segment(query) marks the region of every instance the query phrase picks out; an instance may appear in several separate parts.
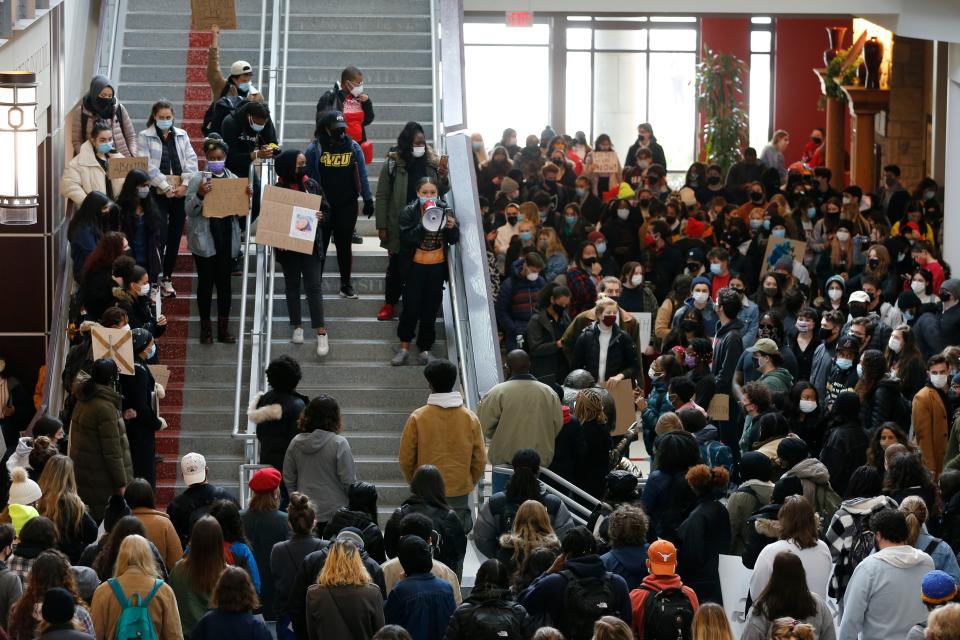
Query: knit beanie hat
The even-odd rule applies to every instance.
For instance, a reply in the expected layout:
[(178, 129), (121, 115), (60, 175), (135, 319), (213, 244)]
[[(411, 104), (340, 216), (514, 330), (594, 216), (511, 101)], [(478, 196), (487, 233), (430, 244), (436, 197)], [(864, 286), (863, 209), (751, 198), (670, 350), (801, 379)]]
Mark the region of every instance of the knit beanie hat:
[(48, 590), (44, 596), (42, 607), (42, 616), (45, 621), (52, 625), (61, 625), (71, 621), (75, 614), (76, 601), (71, 593), (67, 590), (61, 587), (56, 587)]
[(504, 177), (500, 183), (499, 192), (506, 194), (512, 193), (515, 191), (519, 190), (519, 185), (516, 181), (509, 177)]
[(397, 553), (401, 566), (407, 576), (431, 572), (433, 566), (431, 552), (429, 547), (423, 539), (415, 535), (407, 535), (400, 539), (398, 546)]
[(772, 464), (770, 458), (764, 454), (758, 451), (751, 451), (744, 454), (741, 459), (740, 472), (742, 479), (747, 480), (754, 479), (764, 481), (769, 481), (772, 473)]
[(34, 507), (11, 503), (8, 508), (8, 512), (15, 531), (15, 535), (19, 537), (20, 531), (27, 522), (39, 516), (38, 512)]
[(777, 453), (777, 457), (785, 464), (787, 468), (791, 468), (795, 465), (809, 456), (809, 450), (805, 442), (799, 438), (785, 438), (778, 444)]
[(942, 604), (951, 601), (955, 598), (958, 589), (955, 580), (948, 574), (941, 570), (934, 570), (927, 573), (922, 580), (921, 593), (921, 600), (926, 603), (931, 604)]
[(626, 200), (635, 197), (635, 192), (628, 182), (622, 182), (619, 186), (617, 196), (617, 200)]
[(960, 279), (952, 278), (943, 282), (940, 287), (941, 291), (947, 290), (954, 299), (960, 300)]
[(40, 500), (42, 493), (38, 484), (29, 478), (26, 470), (21, 467), (15, 467), (11, 472), (11, 485), (9, 491), (9, 503), (13, 504), (30, 505)]

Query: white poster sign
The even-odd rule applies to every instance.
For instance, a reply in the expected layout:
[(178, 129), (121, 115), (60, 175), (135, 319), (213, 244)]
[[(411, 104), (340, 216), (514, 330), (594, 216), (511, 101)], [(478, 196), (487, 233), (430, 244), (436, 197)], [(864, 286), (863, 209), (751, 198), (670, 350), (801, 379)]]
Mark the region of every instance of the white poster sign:
[(750, 581), (753, 571), (744, 566), (741, 557), (729, 555), (720, 555), (718, 568), (721, 582), (721, 587), (725, 611), (732, 628), (734, 637), (740, 638), (746, 625), (747, 616), (746, 609)]

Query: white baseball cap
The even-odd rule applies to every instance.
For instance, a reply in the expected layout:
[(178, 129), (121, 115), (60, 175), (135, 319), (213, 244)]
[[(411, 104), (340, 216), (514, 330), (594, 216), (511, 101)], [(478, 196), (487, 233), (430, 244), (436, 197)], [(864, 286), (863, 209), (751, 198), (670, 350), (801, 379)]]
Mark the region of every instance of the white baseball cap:
[(249, 73), (252, 73), (252, 67), (249, 62), (243, 60), (239, 60), (231, 64), (230, 73), (231, 76), (237, 76)]
[(203, 455), (191, 452), (182, 457), (181, 462), (181, 471), (184, 481), (188, 486), (206, 481), (206, 461)]

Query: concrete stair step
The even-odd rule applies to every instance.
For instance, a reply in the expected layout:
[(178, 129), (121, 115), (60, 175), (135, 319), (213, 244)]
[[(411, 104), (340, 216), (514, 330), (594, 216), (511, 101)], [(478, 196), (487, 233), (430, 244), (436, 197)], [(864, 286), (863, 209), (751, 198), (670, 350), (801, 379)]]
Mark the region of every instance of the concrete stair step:
[[(376, 37), (368, 39), (366, 43), (359, 39), (354, 39), (350, 47), (337, 47), (336, 43), (327, 44), (324, 40), (318, 40), (317, 44), (322, 46), (311, 49), (296, 49), (292, 47), (287, 52), (287, 68), (291, 73), (294, 69), (309, 68), (319, 54), (323, 54), (325, 63), (329, 65), (341, 62), (345, 65), (354, 59), (362, 68), (369, 67), (394, 68), (417, 67), (429, 67), (432, 60), (429, 44), (429, 37), (413, 35), (397, 36), (398, 40), (386, 40), (382, 42)], [(158, 55), (178, 55), (192, 66), (205, 69), (206, 65), (206, 55), (204, 51), (203, 60), (185, 59), (183, 49), (172, 48), (160, 50), (143, 48), (125, 48), (121, 57), (122, 65), (145, 66), (156, 60)], [(230, 59), (248, 59), (257, 60), (258, 51), (254, 49), (243, 49), (229, 52)], [(411, 39), (416, 38), (427, 39), (425, 45), (413, 49), (405, 48), (403, 38)], [(377, 45), (375, 49), (369, 47), (365, 48), (364, 44), (372, 44), (375, 38)], [(176, 70), (183, 74), (184, 70), (182, 65)], [(393, 47), (385, 46), (392, 43)]]
[[(392, 388), (422, 389), (426, 392), (427, 386), (423, 377), (412, 375), (403, 367), (391, 367), (382, 362), (345, 362), (333, 363), (321, 362), (317, 358), (305, 359), (300, 362), (303, 375), (301, 386), (320, 385), (334, 380), (339, 384), (368, 384), (375, 381), (377, 384)], [(218, 364), (192, 364), (186, 371), (188, 384), (200, 384), (233, 380), (234, 370)], [(345, 351), (344, 356), (349, 358), (349, 353)]]
[[(394, 356), (396, 344), (395, 340), (370, 339), (366, 340), (339, 337), (330, 335), (331, 353), (324, 359), (323, 364), (331, 365), (343, 363), (360, 363), (365, 362), (385, 364)], [(312, 361), (314, 348), (309, 342), (299, 345), (289, 342), (290, 331), (287, 327), (275, 325), (271, 347), (271, 356), (290, 355), (302, 363)], [(202, 345), (202, 351), (193, 353), (202, 353), (204, 363), (235, 367), (237, 350), (236, 345), (216, 343), (210, 345)], [(434, 345), (432, 352), (439, 357), (447, 354), (447, 343), (442, 337)], [(182, 359), (166, 359), (163, 361), (173, 367), (191, 366)], [(245, 349), (245, 358), (249, 357), (249, 341)]]
[[(357, 295), (383, 295), (385, 288), (385, 277), (383, 273), (355, 272), (352, 275), (352, 284)], [(330, 261), (334, 264), (328, 266), (327, 272), (323, 274), (322, 284), (324, 295), (338, 295), (340, 288), (340, 276), (336, 269), (335, 261)], [(174, 288), (178, 291), (195, 291), (197, 278), (196, 273), (176, 272), (172, 275)], [(286, 289), (284, 280), (278, 271), (274, 286), (274, 293), (282, 298)], [(232, 282), (232, 293), (241, 294), (242, 286), (241, 276), (234, 276)], [(248, 295), (252, 296), (254, 291), (255, 276), (251, 271), (248, 275)]]
[[(396, 333), (397, 328), (395, 322), (381, 322), (373, 318), (326, 317), (325, 324), (330, 337), (331, 352), (337, 348), (337, 335), (343, 338), (373, 340), (380, 340), (395, 344), (397, 340)], [(199, 317), (192, 312), (190, 316), (173, 315), (169, 316), (171, 322), (180, 323), (187, 322), (186, 335), (190, 338), (199, 338), (200, 333)], [(274, 328), (289, 326), (288, 316), (284, 315), (274, 315)], [(436, 326), (436, 336), (444, 337), (442, 320), (438, 319)], [(238, 319), (231, 319), (230, 330), (235, 333), (238, 329)], [(310, 347), (305, 338), (305, 343), (293, 347), (301, 347), (309, 351)], [(282, 335), (289, 336), (289, 330)], [(235, 351), (237, 345), (232, 345)], [(415, 360), (415, 356), (410, 359)]]
[[(344, 427), (344, 435), (349, 436), (359, 433), (401, 432), (409, 415), (408, 411), (386, 411), (381, 408), (361, 408), (341, 407)], [(224, 434), (230, 434), (232, 430), (233, 406), (223, 405), (206, 409), (192, 408), (182, 410), (180, 417), (181, 431), (194, 433), (205, 432)], [(243, 399), (242, 408), (243, 416), (246, 411), (247, 399), (246, 394)], [(426, 400), (427, 393), (425, 390), (419, 397), (422, 405)]]
[(401, 431), (394, 432), (380, 432), (348, 433), (344, 434), (349, 441), (354, 456), (375, 455), (398, 455), (401, 435)]
[[(342, 408), (365, 408), (375, 404), (378, 410), (389, 412), (410, 412), (423, 404), (425, 397), (419, 393), (411, 393), (410, 388), (385, 388), (370, 382), (362, 385), (348, 385), (326, 384), (321, 386), (305, 382), (298, 387), (300, 392), (311, 398), (322, 393), (335, 397)], [(232, 411), (234, 395), (234, 385), (226, 382), (190, 384), (180, 389), (169, 389), (167, 394), (179, 394), (185, 407), (210, 410), (227, 407)], [(246, 403), (247, 393), (242, 396)]]
[[(399, 468), (396, 455), (364, 455), (354, 457), (358, 478), (374, 482), (379, 486), (384, 482), (390, 482), (396, 484), (405, 482)], [(399, 505), (403, 498), (402, 497), (395, 504)], [(409, 495), (409, 489), (404, 496)], [(381, 509), (384, 504), (380, 504)]]
[[(415, 32), (393, 32), (361, 33), (347, 32), (318, 34), (314, 32), (296, 32), (292, 30), (289, 40), (288, 65), (300, 66), (307, 53), (320, 49), (327, 51), (364, 51), (364, 45), (375, 42), (377, 50), (386, 51), (393, 50), (400, 51), (431, 51), (431, 36), (429, 31)], [(231, 59), (257, 60), (259, 55), (259, 32), (254, 40), (245, 35), (222, 40), (220, 45), (222, 53), (229, 52)], [(138, 41), (131, 46), (125, 46), (125, 53), (141, 53), (154, 49), (162, 54), (173, 49), (184, 53), (188, 40), (181, 38), (180, 41), (152, 39)], [(201, 59), (195, 54), (188, 59), (191, 65), (206, 64), (207, 48), (199, 48)], [(123, 57), (123, 63), (141, 64), (142, 57)], [(227, 60), (220, 59), (223, 64), (229, 64)]]
[[(428, 86), (391, 86), (371, 85), (370, 92), (374, 99), (378, 118), (380, 104), (429, 104), (432, 100), (432, 89)], [(152, 85), (130, 83), (124, 85), (123, 104), (132, 111), (147, 109), (152, 105), (151, 98), (157, 95), (157, 88)], [(318, 99), (326, 89), (316, 87), (296, 86), (288, 84), (286, 93), (288, 114), (294, 109), (301, 110), (304, 106), (314, 110)], [(171, 86), (170, 92), (182, 97), (182, 91)], [(182, 110), (177, 112), (183, 117)], [(179, 98), (175, 103), (180, 104)], [(370, 134), (368, 125), (368, 139)], [(159, 54), (164, 52), (154, 51)]]
[[(331, 316), (353, 315), (357, 317), (362, 317), (366, 316), (375, 317), (384, 303), (384, 297), (377, 295), (365, 295), (355, 300), (344, 299), (334, 293), (323, 297), (324, 313)], [(277, 294), (274, 300), (274, 314), (285, 313), (287, 308), (285, 296)], [(195, 305), (196, 295), (191, 292), (179, 292), (176, 301), (187, 301), (191, 306)], [(233, 291), (233, 304), (239, 308), (240, 295), (239, 291)], [(305, 295), (301, 294), (300, 298), (303, 309), (307, 310), (307, 300)]]

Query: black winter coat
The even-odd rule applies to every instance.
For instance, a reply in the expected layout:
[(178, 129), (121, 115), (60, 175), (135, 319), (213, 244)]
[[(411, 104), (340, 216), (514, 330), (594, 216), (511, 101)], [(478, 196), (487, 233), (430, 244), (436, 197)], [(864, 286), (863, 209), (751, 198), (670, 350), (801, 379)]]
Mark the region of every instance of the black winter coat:
[[(317, 104), (316, 113), (318, 117), (327, 111), (334, 110), (343, 112), (344, 101), (346, 96), (337, 83), (333, 88), (321, 95)], [(365, 142), (367, 138), (365, 127), (371, 124), (374, 120), (375, 116), (373, 106), (372, 99), (368, 99), (360, 103), (364, 114), (363, 125), (363, 137), (357, 142)]]
[(768, 545), (779, 540), (778, 514), (782, 504), (769, 504), (762, 507), (752, 516), (747, 521), (748, 525), (746, 535), (745, 550), (741, 560), (746, 568), (753, 569), (760, 552)]
[(555, 382), (561, 383), (568, 372), (568, 364), (561, 347), (556, 344), (562, 337), (571, 321), (567, 314), (563, 313), (558, 320), (554, 320), (547, 310), (541, 309), (529, 320), (526, 330), (526, 345), (531, 361), (530, 373), (539, 379), (553, 374)]
[(85, 317), (98, 323), (105, 310), (114, 305), (113, 288), (118, 285), (112, 276), (112, 264), (91, 271), (85, 276), (79, 290), (80, 301), (85, 311)]
[(157, 325), (157, 319), (153, 312), (155, 308), (148, 296), (134, 296), (118, 287), (114, 287), (113, 294), (116, 305), (127, 313), (130, 329), (144, 328), (155, 338), (161, 337), (166, 329), (166, 325)]
[(820, 455), (820, 460), (829, 470), (830, 484), (839, 495), (844, 495), (852, 473), (859, 467), (866, 463), (866, 452), (869, 445), (869, 439), (863, 427), (857, 423), (842, 423), (835, 426), (829, 431)]
[(728, 512), (721, 502), (715, 498), (704, 498), (699, 501), (685, 521), (678, 528), (678, 573), (685, 585), (691, 587), (702, 601), (722, 603), (722, 595), (718, 570), (719, 554), (728, 554), (732, 536)]
[(323, 539), (332, 540), (345, 528), (354, 527), (361, 531), (364, 544), (364, 551), (378, 563), (383, 564), (386, 560), (383, 535), (377, 523), (370, 519), (367, 513), (360, 511), (352, 511), (345, 507), (341, 507), (334, 514), (323, 531)]
[(226, 168), (239, 177), (248, 178), (253, 152), (264, 146), (277, 143), (278, 139), (272, 118), (267, 119), (264, 129), (259, 132), (253, 131), (249, 124), (247, 112), (249, 106), (252, 102), (240, 107), (235, 113), (224, 118), (221, 128), (221, 134), (229, 149), (226, 160)]
[(208, 483), (192, 485), (175, 497), (168, 505), (166, 510), (185, 548), (189, 541), (189, 534), (195, 521), (207, 512), (215, 500), (226, 499), (236, 502), (236, 498), (225, 490)]
[(253, 407), (248, 410), (248, 419), (256, 424), (256, 433), (260, 446), (260, 463), (270, 465), (282, 472), (284, 456), (291, 441), (298, 433), (298, 418), (309, 401), (308, 397), (294, 391), (287, 393), (271, 389), (257, 397)]
[(714, 353), (711, 370), (716, 379), (716, 393), (731, 394), (733, 378), (743, 349), (741, 333), (744, 327), (743, 321), (735, 319), (719, 327), (715, 337)]
[(484, 585), (474, 591), (457, 609), (451, 617), (446, 634), (446, 640), (484, 640), (488, 638), (501, 637), (520, 640), (525, 640), (531, 637), (536, 629), (536, 625), (527, 613), (526, 609), (514, 600), (508, 589), (501, 589)]
[[(629, 335), (614, 324), (607, 352), (605, 372), (605, 380), (620, 373), (627, 379), (637, 378), (640, 373), (635, 346)], [(596, 322), (578, 337), (574, 349), (574, 355), (571, 362), (571, 369), (587, 369), (599, 383), (600, 335), (601, 330)]]
[(122, 408), (124, 412), (132, 408), (136, 413), (136, 417), (124, 420), (135, 476), (146, 479), (152, 485), (156, 485), (155, 460), (155, 434), (161, 427), (161, 423), (155, 412), (152, 397), (156, 384), (151, 372), (144, 363), (137, 361), (134, 366), (135, 375), (131, 376), (121, 375), (120, 380), (122, 395)]
[(578, 486), (585, 491), (599, 500), (603, 498), (606, 487), (605, 477), (611, 469), (610, 452), (612, 445), (610, 432), (613, 425), (608, 421), (605, 425), (595, 421), (589, 421), (581, 425), (584, 448), (580, 450), (578, 457)]
[(410, 496), (391, 516), (385, 527), (384, 542), (386, 553), (391, 558), (397, 556), (397, 548), (400, 538), (399, 529), (402, 518), (411, 513), (421, 513), (429, 517), (433, 523), (434, 532), (439, 536), (432, 541), (436, 550), (434, 558), (451, 568), (456, 568), (466, 553), (467, 539), (460, 520), (453, 511), (426, 502), (418, 496)]
[[(891, 421), (900, 422), (898, 418), (898, 408), (901, 398), (901, 386), (900, 381), (889, 377), (885, 377), (879, 381), (872, 394), (861, 404), (860, 421), (861, 426), (871, 434), (885, 422)], [(900, 427), (909, 429), (909, 423)]]
[(934, 533), (940, 537), (949, 544), (952, 550), (956, 553), (960, 552), (960, 493), (956, 493), (945, 505), (940, 520)]

